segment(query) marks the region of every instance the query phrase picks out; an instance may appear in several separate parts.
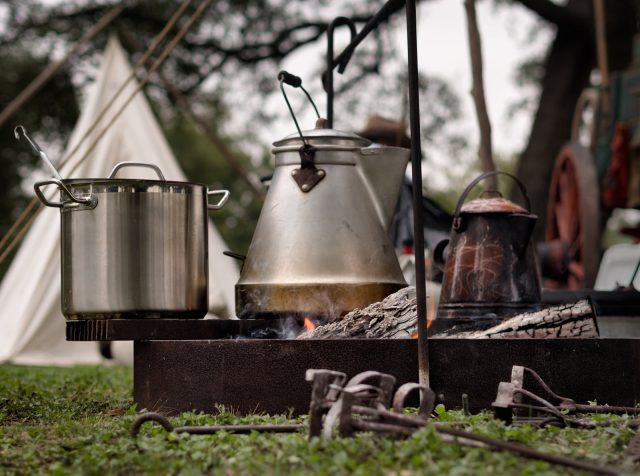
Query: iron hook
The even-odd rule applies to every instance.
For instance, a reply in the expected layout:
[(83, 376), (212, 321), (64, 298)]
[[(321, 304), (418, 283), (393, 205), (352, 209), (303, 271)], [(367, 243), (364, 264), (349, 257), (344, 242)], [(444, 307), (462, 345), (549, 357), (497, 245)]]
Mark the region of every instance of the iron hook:
[(352, 55), (354, 49), (349, 49), (346, 55), (341, 59), (339, 63), (334, 64), (334, 32), (336, 27), (343, 25), (349, 26), (352, 42), (356, 34), (356, 28), (354, 22), (350, 18), (339, 16), (334, 19), (327, 27), (327, 68), (322, 77), (323, 86), (327, 94), (327, 128), (333, 128), (333, 103), (334, 97), (333, 74), (333, 70), (337, 65), (339, 74), (343, 73)]

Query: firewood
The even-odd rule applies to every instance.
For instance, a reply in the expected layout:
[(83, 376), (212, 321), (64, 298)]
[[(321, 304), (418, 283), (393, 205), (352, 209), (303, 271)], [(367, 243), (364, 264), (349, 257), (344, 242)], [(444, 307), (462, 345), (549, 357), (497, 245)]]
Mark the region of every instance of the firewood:
[(417, 330), (416, 317), (417, 313), (415, 291), (415, 287), (406, 287), (387, 297), (382, 301), (370, 305), (363, 309), (356, 309), (330, 323), (318, 327), (314, 330), (305, 332), (296, 338), (300, 339), (354, 338), (410, 338)]
[[(416, 337), (417, 331), (415, 287), (406, 287), (382, 300), (363, 309), (356, 309), (330, 323), (318, 327), (314, 330), (305, 332), (296, 338), (301, 339), (362, 338), (407, 338)], [(595, 314), (589, 301), (584, 300), (576, 302), (558, 305), (546, 308), (540, 311), (520, 314), (485, 330), (467, 331), (468, 327), (462, 332), (454, 327), (431, 337), (448, 338), (564, 338), (577, 337), (586, 338), (598, 336)]]
[(597, 337), (598, 333), (593, 309), (589, 301), (585, 299), (577, 302), (558, 305), (546, 308), (539, 311), (517, 315), (503, 322), (485, 330), (477, 331), (460, 332), (456, 333), (454, 329), (442, 333), (437, 337), (478, 339), (495, 338), (568, 338), (575, 337), (586, 338)]

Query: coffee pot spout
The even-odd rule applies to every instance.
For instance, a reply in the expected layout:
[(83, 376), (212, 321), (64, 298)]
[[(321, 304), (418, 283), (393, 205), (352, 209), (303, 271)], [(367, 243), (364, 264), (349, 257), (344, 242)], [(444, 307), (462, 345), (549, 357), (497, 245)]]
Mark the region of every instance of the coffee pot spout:
[(378, 217), (384, 229), (387, 230), (391, 224), (410, 154), (408, 149), (396, 147), (368, 147), (360, 149), (358, 169), (366, 185), (377, 212)]

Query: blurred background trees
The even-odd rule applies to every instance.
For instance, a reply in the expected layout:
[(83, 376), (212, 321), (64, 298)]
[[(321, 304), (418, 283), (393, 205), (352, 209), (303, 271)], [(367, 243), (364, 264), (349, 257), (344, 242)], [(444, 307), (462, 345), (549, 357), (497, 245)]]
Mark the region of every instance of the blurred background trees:
[[(40, 160), (27, 148), (18, 145), (14, 136), (13, 129), (16, 124), (22, 124), (30, 131), (34, 131), (33, 138), (40, 143), (48, 143), (48, 150), (55, 154), (63, 149), (65, 139), (73, 128), (79, 114), (77, 99), (67, 71), (57, 76), (8, 122), (0, 127), (0, 207), (0, 236), (4, 236), (33, 195), (32, 188), (24, 180), (33, 170), (41, 165)], [(29, 51), (17, 46), (13, 48), (0, 48), (0, 109), (10, 102), (49, 62), (48, 56), (34, 56)], [(0, 266), (0, 274), (4, 273), (11, 260), (5, 260)]]
[[(162, 67), (162, 74), (189, 100), (195, 113), (220, 136), (247, 168), (259, 176), (271, 173), (269, 142), (256, 131), (269, 129), (277, 117), (288, 116), (275, 81), (283, 59), (307, 45), (324, 43), (326, 26), (337, 15), (352, 17), (359, 28), (385, 2), (360, 0), (351, 2), (258, 0), (215, 0)], [(581, 90), (592, 82), (595, 64), (592, 1), (572, 0), (557, 3), (549, 0), (490, 0), (499, 8), (513, 8), (514, 3), (523, 5), (540, 17), (539, 29), (552, 28), (556, 35), (546, 56), (534, 58), (523, 57), (518, 81), (539, 84), (538, 94), (522, 99), (534, 104), (537, 111), (529, 139), (517, 169), (529, 189), (535, 211), (544, 223), (549, 174), (560, 145), (568, 139), (572, 112)], [(29, 183), (23, 183), (33, 170), (37, 159), (13, 142), (12, 125), (23, 123), (54, 157), (61, 151), (75, 120), (81, 98), (76, 97), (92, 79), (108, 36), (102, 33), (13, 118), (0, 131), (0, 151), (4, 165), (0, 171), (0, 234), (4, 234), (30, 191)], [(57, 59), (114, 4), (100, 0), (47, 2), (34, 0), (9, 0), (0, 5), (0, 109), (50, 61)], [(146, 89), (175, 152), (190, 179), (231, 188), (233, 200), (216, 222), (232, 250), (245, 253), (261, 202), (232, 170), (219, 152), (175, 106), (160, 77), (154, 76)], [(400, 6), (384, 25), (358, 48), (343, 77), (336, 81), (336, 110), (340, 117), (337, 128), (358, 130), (372, 104), (389, 111), (392, 119), (407, 120), (405, 61), (393, 38), (404, 26), (404, 11)], [(438, 195), (450, 203), (467, 176), (474, 174), (474, 153), (468, 143), (468, 132), (456, 126), (461, 114), (460, 99), (444, 80), (436, 77), (421, 77), (421, 109), (425, 155), (435, 152), (451, 158), (450, 173), (461, 181)], [(127, 1), (125, 10), (108, 29), (118, 34), (134, 63), (181, 3), (176, 0)], [(637, 31), (638, 0), (607, 0), (606, 5), (608, 43), (611, 69), (625, 68), (630, 62), (632, 37)], [(305, 98), (291, 94), (296, 112), (309, 108)], [(315, 98), (323, 95), (319, 80), (306, 85)], [(325, 64), (312, 64), (311, 69), (318, 78)], [(506, 157), (507, 166), (514, 168), (517, 158)], [(193, 2), (186, 12), (193, 12), (199, 2)], [(282, 107), (267, 107), (277, 100)], [(270, 141), (282, 138), (272, 134)]]

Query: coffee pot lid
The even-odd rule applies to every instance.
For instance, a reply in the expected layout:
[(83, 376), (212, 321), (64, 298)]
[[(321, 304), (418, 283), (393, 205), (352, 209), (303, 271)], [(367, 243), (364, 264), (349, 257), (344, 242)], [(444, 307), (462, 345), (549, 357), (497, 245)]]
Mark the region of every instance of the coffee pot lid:
[[(463, 192), (458, 201), (454, 215), (454, 223), (461, 213), (470, 214), (495, 213), (520, 214), (531, 214), (530, 202), (524, 186), (520, 180), (513, 175), (506, 172), (498, 171), (491, 171), (483, 174), (472, 181)], [(480, 182), (485, 179), (497, 175), (506, 176), (513, 180), (520, 190), (525, 203), (524, 207), (517, 204), (505, 198), (496, 190), (487, 190), (479, 197), (469, 202), (465, 203), (466, 198), (473, 188)]]
[[(330, 146), (338, 146), (348, 148), (358, 148), (370, 146), (371, 141), (356, 134), (355, 133), (323, 128), (316, 128), (310, 130), (302, 131), (302, 136), (305, 142), (315, 147)], [(303, 141), (299, 133), (295, 132), (280, 140), (273, 143), (273, 147), (281, 147), (300, 146), (304, 145)]]
[(488, 198), (480, 197), (464, 204), (460, 211), (463, 213), (472, 213), (476, 214), (485, 213), (510, 213), (529, 214), (529, 211), (523, 207), (503, 197), (497, 192), (491, 192), (498, 195)]

